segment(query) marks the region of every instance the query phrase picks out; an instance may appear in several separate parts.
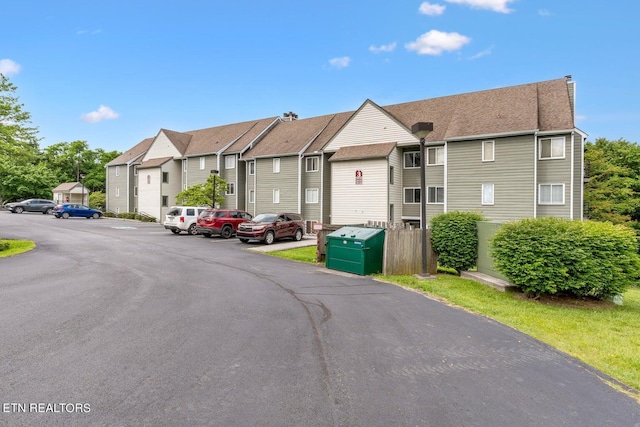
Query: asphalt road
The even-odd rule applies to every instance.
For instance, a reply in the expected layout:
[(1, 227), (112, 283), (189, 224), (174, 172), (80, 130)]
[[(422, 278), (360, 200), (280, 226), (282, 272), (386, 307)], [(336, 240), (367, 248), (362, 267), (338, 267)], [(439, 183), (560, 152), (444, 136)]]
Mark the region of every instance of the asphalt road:
[(640, 426), (640, 404), (607, 384), (607, 377), (579, 362), (501, 324), (443, 304), (396, 286), (252, 252), (236, 240), (172, 234), (158, 225), (110, 219), (59, 219), (39, 214), (0, 213), (0, 237), (36, 240), (36, 250), (0, 261), (0, 425), (163, 426)]

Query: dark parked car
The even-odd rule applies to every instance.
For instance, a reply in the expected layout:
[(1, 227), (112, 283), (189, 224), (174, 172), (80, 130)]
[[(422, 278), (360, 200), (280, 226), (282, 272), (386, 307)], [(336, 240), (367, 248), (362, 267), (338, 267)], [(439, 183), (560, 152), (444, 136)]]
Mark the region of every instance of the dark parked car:
[(13, 202), (5, 204), (5, 208), (13, 213), (34, 212), (40, 212), (44, 214), (51, 214), (56, 206), (55, 202), (51, 200), (39, 199), (29, 199), (19, 202)]
[(206, 209), (197, 219), (196, 232), (206, 237), (210, 237), (214, 235), (219, 235), (224, 238), (230, 238), (235, 234), (239, 224), (252, 220), (252, 215), (242, 210), (226, 209)]
[(262, 241), (266, 244), (272, 244), (276, 239), (291, 238), (297, 241), (301, 240), (303, 236), (305, 226), (304, 221), (300, 215), (295, 213), (263, 213), (254, 217), (252, 221), (243, 223), (238, 226), (237, 235), (240, 241), (245, 243), (251, 240), (258, 240)]
[(53, 212), (56, 218), (62, 218), (66, 219), (70, 217), (79, 217), (99, 219), (103, 215), (102, 211), (88, 207), (88, 206), (80, 204), (69, 203), (66, 203), (56, 206)]

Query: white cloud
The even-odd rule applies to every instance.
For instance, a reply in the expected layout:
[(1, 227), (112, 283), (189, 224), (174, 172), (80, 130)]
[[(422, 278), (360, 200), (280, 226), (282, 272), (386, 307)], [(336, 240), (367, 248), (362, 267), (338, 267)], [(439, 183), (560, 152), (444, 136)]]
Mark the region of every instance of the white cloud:
[(478, 59), (491, 54), (493, 49), (493, 46), (491, 46), (491, 47), (480, 52), (479, 52), (468, 59), (473, 60)]
[(418, 11), (422, 14), (430, 16), (436, 16), (441, 15), (445, 12), (446, 6), (437, 4), (433, 4), (428, 2), (423, 2), (420, 6)]
[(516, 0), (444, 0), (450, 3), (467, 5), (474, 9), (486, 9), (502, 13), (509, 13), (514, 10), (507, 8), (508, 4), (513, 2)]
[(0, 59), (0, 74), (3, 74), (4, 76), (8, 76), (19, 73), (21, 69), (21, 66), (12, 60), (10, 59)]
[(347, 56), (343, 57), (339, 57), (330, 59), (329, 62), (332, 67), (338, 69), (344, 68), (349, 66), (351, 62), (351, 58)]
[(472, 40), (470, 38), (455, 32), (447, 33), (436, 30), (432, 30), (421, 35), (416, 41), (405, 44), (405, 47), (409, 50), (415, 51), (421, 55), (440, 55), (444, 51), (454, 51), (459, 49)]
[(97, 123), (103, 120), (115, 119), (119, 117), (119, 114), (114, 111), (110, 108), (101, 104), (98, 110), (83, 114), (81, 116), (83, 121), (89, 123)]
[(374, 46), (373, 45), (369, 47), (369, 50), (374, 53), (389, 52), (390, 52), (394, 51), (397, 45), (396, 41), (388, 44), (379, 46), (378, 47)]

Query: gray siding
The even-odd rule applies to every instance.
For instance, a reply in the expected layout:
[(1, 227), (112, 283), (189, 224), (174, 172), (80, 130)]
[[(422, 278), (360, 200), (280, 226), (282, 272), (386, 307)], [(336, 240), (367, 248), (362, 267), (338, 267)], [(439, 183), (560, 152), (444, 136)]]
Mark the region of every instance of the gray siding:
[[(301, 214), (306, 221), (322, 221), (321, 205), (322, 197), (322, 182), (321, 177), (322, 166), (320, 165), (321, 159), (320, 155), (309, 156), (310, 157), (318, 157), (319, 170), (314, 172), (306, 172), (306, 157), (301, 159), (302, 175), (302, 186), (301, 190), (302, 210)], [(318, 203), (306, 203), (306, 188), (318, 188)]]
[[(187, 158), (187, 171), (183, 179), (183, 183), (186, 183), (187, 187), (199, 184), (204, 184), (211, 174), (211, 170), (218, 170), (216, 155), (208, 155), (206, 156), (196, 156)], [(205, 164), (204, 169), (200, 169), (200, 157), (205, 157)]]
[[(570, 218), (571, 202), (571, 135), (565, 135), (565, 157), (562, 159), (553, 159), (537, 160), (538, 165), (537, 184), (564, 184), (564, 205), (544, 205), (538, 204), (537, 209), (537, 217), (552, 216), (566, 218)], [(545, 139), (551, 137), (558, 137), (564, 135), (554, 135), (552, 136), (545, 136), (539, 139)]]
[[(399, 189), (400, 193), (400, 199), (402, 202), (402, 217), (406, 219), (411, 218), (420, 218), (420, 211), (421, 207), (420, 203), (408, 204), (404, 203), (404, 188), (420, 188), (421, 184), (420, 179), (420, 168), (404, 168), (404, 152), (419, 152), (419, 146), (412, 147), (404, 149), (401, 156), (402, 184), (402, 188)], [(445, 165), (427, 165), (425, 172), (426, 187), (439, 186), (444, 186), (445, 180), (444, 175)], [(433, 216), (444, 212), (444, 204), (427, 204), (427, 220)], [(445, 152), (445, 163), (447, 161)]]
[(250, 191), (255, 190), (256, 175), (249, 175), (249, 163), (254, 161), (252, 160), (242, 162), (245, 164), (246, 186), (246, 205), (245, 210), (253, 215), (257, 215), (256, 207), (255, 198), (253, 203), (249, 203), (249, 195)]
[[(482, 162), (482, 140), (448, 142), (447, 147), (447, 211), (479, 211), (489, 220), (510, 220), (534, 216), (534, 158), (535, 148), (533, 136), (521, 136), (495, 139), (494, 161)], [(494, 184), (494, 202), (492, 206), (482, 205), (482, 184)]]
[[(133, 191), (129, 192), (127, 185), (127, 165), (119, 165), (119, 176), (116, 176), (116, 166), (109, 166), (107, 169), (107, 199), (108, 203), (107, 210), (109, 211), (122, 213), (127, 212), (127, 199)], [(119, 188), (119, 196), (116, 195)]]
[(331, 170), (331, 166), (328, 160), (328, 156), (324, 154), (321, 158), (321, 166), (323, 186), (321, 195), (322, 203), (322, 219), (321, 219), (324, 224), (331, 224), (331, 195), (332, 191)]
[[(257, 159), (256, 168), (257, 180), (256, 203), (256, 213), (272, 211), (281, 211), (298, 212), (298, 197), (299, 191), (297, 187), (298, 177), (298, 156), (291, 156), (287, 157), (280, 157), (280, 173), (273, 173), (273, 158)], [(280, 189), (280, 203), (273, 203), (273, 189)]]

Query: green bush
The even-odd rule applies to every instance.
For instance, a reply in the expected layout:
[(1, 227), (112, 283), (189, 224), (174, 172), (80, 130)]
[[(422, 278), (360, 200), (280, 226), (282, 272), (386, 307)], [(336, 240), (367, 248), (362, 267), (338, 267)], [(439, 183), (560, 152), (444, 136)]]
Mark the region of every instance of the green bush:
[(455, 211), (448, 213), (440, 214), (432, 218), (431, 223), (431, 241), (433, 250), (438, 254), (438, 261), (439, 265), (455, 269), (459, 273), (468, 269), (476, 265), (477, 259), (477, 247), (478, 243), (477, 230), (477, 222), (485, 219), (481, 214), (474, 212), (461, 212)]
[(503, 225), (490, 242), (495, 268), (528, 295), (535, 296), (560, 293), (583, 297), (602, 299), (622, 293), (640, 277), (640, 258), (637, 252), (637, 243), (634, 231), (624, 226), (590, 221), (582, 222), (556, 218), (541, 218), (537, 219), (525, 219)]
[(9, 249), (9, 242), (7, 241), (0, 240), (0, 252), (5, 250)]

